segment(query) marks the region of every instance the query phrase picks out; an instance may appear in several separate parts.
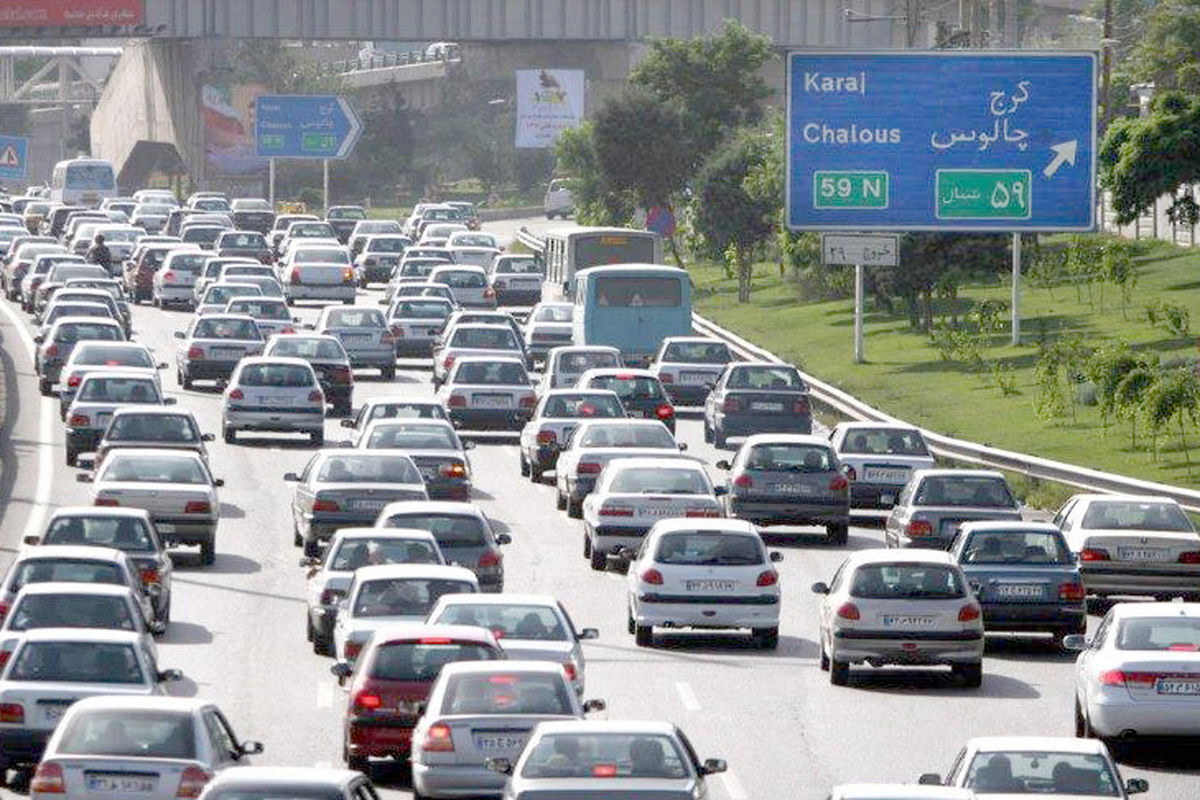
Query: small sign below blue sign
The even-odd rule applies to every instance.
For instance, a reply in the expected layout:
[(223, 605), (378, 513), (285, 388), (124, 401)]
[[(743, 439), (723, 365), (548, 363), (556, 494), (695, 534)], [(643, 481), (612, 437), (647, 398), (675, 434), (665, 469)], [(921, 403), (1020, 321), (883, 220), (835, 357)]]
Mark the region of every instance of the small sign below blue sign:
[(342, 159), (347, 157), (360, 137), (363, 125), (360, 118), (346, 98), (328, 95), (261, 95), (256, 98), (255, 113), (255, 138), (257, 155), (261, 157), (280, 158)]

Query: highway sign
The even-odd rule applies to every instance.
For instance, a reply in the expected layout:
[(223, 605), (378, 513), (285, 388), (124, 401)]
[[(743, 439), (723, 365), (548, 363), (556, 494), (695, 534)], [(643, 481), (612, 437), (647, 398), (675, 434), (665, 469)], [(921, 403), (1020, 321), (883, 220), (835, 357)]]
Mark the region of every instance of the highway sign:
[(822, 256), (824, 265), (863, 266), (899, 266), (899, 235), (875, 234), (823, 234), (822, 239)]
[(28, 169), (28, 159), (27, 161), (29, 138), (17, 136), (0, 135), (0, 180), (22, 180), (26, 178)]
[(343, 97), (328, 95), (261, 95), (256, 98), (255, 111), (255, 135), (257, 155), (261, 157), (290, 158), (341, 159), (349, 156), (362, 132), (362, 122), (350, 103)]
[(1094, 53), (948, 51), (940, 52), (797, 52), (788, 55), (787, 221), (792, 230), (901, 231), (1086, 231), (1095, 229), (1096, 113), (1096, 57)]

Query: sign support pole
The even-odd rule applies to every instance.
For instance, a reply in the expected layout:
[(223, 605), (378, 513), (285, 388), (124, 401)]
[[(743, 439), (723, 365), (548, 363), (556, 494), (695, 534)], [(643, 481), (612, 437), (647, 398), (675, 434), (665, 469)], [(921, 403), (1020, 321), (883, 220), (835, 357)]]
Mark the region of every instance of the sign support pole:
[(322, 159), (323, 169), (323, 210), (327, 213), (330, 201), (329, 186), (329, 159)]
[(1012, 233), (1012, 281), (1011, 312), (1011, 327), (1012, 335), (1011, 344), (1016, 347), (1021, 344), (1020, 322), (1021, 324), (1020, 303), (1021, 254), (1022, 242), (1020, 233)]
[(855, 264), (855, 273), (854, 294), (855, 298), (854, 315), (854, 363), (864, 363), (863, 329), (863, 301), (864, 269), (861, 264)]
[(269, 201), (273, 211), (275, 208), (275, 185), (276, 169), (275, 158), (269, 158), (268, 161), (269, 183), (268, 194), (269, 192)]

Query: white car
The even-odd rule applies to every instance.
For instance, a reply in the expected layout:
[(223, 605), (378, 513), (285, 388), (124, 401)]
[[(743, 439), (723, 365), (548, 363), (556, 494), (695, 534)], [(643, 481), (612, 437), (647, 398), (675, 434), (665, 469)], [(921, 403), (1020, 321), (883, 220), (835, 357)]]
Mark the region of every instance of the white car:
[(584, 692), (586, 663), (581, 641), (599, 638), (598, 630), (594, 628), (575, 629), (573, 622), (557, 599), (548, 595), (503, 594), (447, 595), (442, 597), (430, 612), (426, 620), (429, 624), (478, 626), (489, 630), (499, 639), (508, 657), (513, 659), (549, 661), (560, 665), (578, 695)]
[(153, 656), (156, 652), (153, 635), (166, 629), (159, 623), (152, 623), (147, 614), (147, 606), (140, 591), (125, 586), (110, 584), (44, 582), (25, 585), (17, 594), (0, 628), (0, 641), (4, 641), (5, 650), (10, 643), (15, 646), (17, 637), (26, 631), (50, 628), (80, 628), (125, 631), (140, 634), (143, 644)]
[(67, 411), (85, 375), (93, 371), (132, 369), (156, 370), (166, 368), (166, 363), (157, 363), (151, 350), (144, 345), (132, 342), (86, 342), (73, 350), (62, 371), (59, 393), (59, 415), (65, 420)]
[(186, 308), (191, 307), (195, 300), (194, 290), (197, 279), (205, 263), (212, 256), (209, 251), (189, 246), (171, 250), (164, 259), (163, 265), (155, 273), (152, 280), (152, 302), (155, 307), (165, 308), (172, 304)]
[(701, 521), (685, 519), (669, 519), (654, 524), (635, 554), (629, 551), (627, 578), (628, 627), (638, 646), (651, 646), (654, 628), (750, 629), (754, 642), (761, 648), (774, 649), (778, 642), (781, 596), (778, 574), (772, 564), (782, 560), (782, 553), (767, 550), (753, 524), (738, 520)]
[(195, 318), (216, 314), (222, 314), (230, 301), (240, 297), (258, 297), (263, 296), (263, 291), (258, 285), (240, 282), (213, 282), (206, 287), (195, 307), (194, 312)]
[(238, 740), (223, 713), (209, 701), (193, 698), (159, 697), (93, 696), (71, 705), (49, 742), (31, 784), (31, 799), (40, 800), (133, 796), (150, 800), (198, 796), (211, 778), (230, 767), (250, 763), (246, 757), (263, 752), (260, 742)]
[(1062, 531), (1072, 551), (1078, 556), (1085, 588), (1089, 595), (1148, 595), (1164, 601), (1179, 596), (1190, 602), (1200, 601), (1200, 538), (1187, 514), (1170, 498), (1139, 495), (1078, 494), (1072, 497), (1058, 511), (1052, 522)]
[(328, 248), (297, 247), (286, 270), (281, 263), (278, 277), (284, 288), (284, 295), (290, 303), (300, 300), (314, 300), (339, 301), (350, 306), (354, 303), (357, 285), (353, 266), (349, 262), (347, 253), (344, 258), (333, 261), (321, 261), (311, 260), (305, 251), (323, 252)]
[(468, 231), (454, 231), (447, 240), (447, 248), (462, 247), (483, 247), (493, 249), (498, 251), (502, 249), (499, 240), (496, 235), (487, 232), (466, 230)]
[(828, 800), (976, 800), (976, 794), (969, 790), (950, 787), (916, 784), (881, 784), (859, 783), (836, 785), (830, 789)]
[(135, 593), (148, 619), (153, 613), (149, 597), (142, 592), (142, 582), (137, 568), (130, 557), (123, 551), (115, 548), (95, 546), (85, 542), (75, 544), (61, 544), (41, 545), (19, 551), (6, 572), (0, 590), (0, 617), (6, 616), (13, 606), (17, 593), (27, 586), (38, 584), (69, 586), (76, 584), (102, 584), (121, 587)]
[(293, 317), (283, 297), (243, 297), (230, 300), (222, 313), (248, 316), (254, 319), (262, 335), (267, 338), (279, 334), (295, 334), (299, 317)]
[(488, 283), (487, 274), (482, 267), (464, 264), (454, 264), (434, 268), (427, 278), (429, 282), (446, 284), (450, 289), (456, 303), (465, 308), (496, 308), (495, 292)]
[(474, 442), (462, 442), (451, 423), (442, 419), (378, 419), (368, 423), (357, 440), (356, 449), (398, 449), (407, 452), (420, 470), (430, 499), (466, 501), (470, 496), (471, 479), (471, 465), (465, 451), (474, 448)]
[(396, 623), (422, 623), (439, 598), (444, 594), (479, 593), (478, 581), (471, 571), (463, 567), (440, 565), (396, 564), (362, 567), (356, 571), (344, 601), (339, 605), (333, 632), (335, 654), (340, 661), (353, 662), (376, 629)]
[(484, 357), (490, 359), (501, 357), (515, 357), (524, 360), (524, 350), (516, 333), (508, 325), (486, 324), (457, 324), (451, 330), (449, 321), (441, 336), (441, 343), (434, 346), (433, 381), (435, 388), (444, 381), (457, 359), (470, 356)]
[(906, 550), (873, 549), (855, 552), (838, 568), (830, 585), (820, 582), (813, 584), (813, 592), (824, 596), (819, 609), (819, 644), (821, 669), (828, 671), (833, 685), (845, 685), (849, 682), (851, 664), (950, 665), (954, 675), (970, 688), (981, 684), (984, 645), (982, 611), (957, 563), (945, 552), (918, 549)]
[(1141, 737), (1200, 736), (1200, 603), (1119, 603), (1112, 607), (1090, 639), (1080, 635), (1066, 637), (1064, 646), (1081, 652), (1075, 664), (1075, 714), (1076, 736), (1127, 741)]
[(435, 397), (415, 395), (389, 395), (374, 397), (367, 400), (357, 409), (352, 411), (352, 417), (341, 421), (341, 426), (352, 430), (351, 446), (357, 446), (359, 438), (371, 421), (383, 419), (433, 419), (448, 420), (444, 407)]
[(387, 283), (402, 258), (404, 251), (412, 242), (408, 238), (396, 233), (364, 235), (364, 239), (357, 253), (352, 253), (355, 257), (354, 265), (360, 287), (366, 288), (369, 283)]
[(396, 357), (418, 357), (423, 358), (431, 356), (434, 344), (446, 321), (454, 311), (456, 305), (450, 300), (434, 297), (407, 297), (398, 299), (389, 306), (386, 317), (395, 345)]
[(324, 442), (325, 397), (314, 368), (304, 359), (279, 357), (258, 356), (243, 358), (237, 365), (224, 391), (221, 402), (222, 436), (227, 444), (235, 444), (237, 431), (295, 432), (308, 435), (314, 445), (320, 447)]
[[(261, 263), (247, 257), (227, 256), (216, 256), (206, 251), (202, 251), (205, 257), (202, 266), (195, 279), (192, 289), (193, 293), (192, 300), (193, 306), (198, 303), (205, 289), (213, 283), (222, 281), (222, 275), (228, 266), (231, 270), (224, 282), (235, 282), (239, 270), (231, 268), (262, 268)], [(272, 272), (268, 266), (268, 273)], [(252, 275), (261, 273), (253, 272)]]
[(182, 388), (191, 390), (196, 380), (211, 380), (220, 382), (228, 379), (242, 358), (261, 353), (265, 340), (254, 319), (248, 316), (215, 314), (207, 317), (195, 317), (187, 330), (174, 332), (175, 338), (180, 340), (176, 352), (176, 378)]
[(544, 473), (555, 468), (560, 447), (566, 442), (580, 421), (595, 419), (624, 419), (625, 412), (619, 398), (614, 392), (601, 390), (556, 389), (542, 395), (531, 418), (521, 430), (519, 442), (521, 475), (529, 477), (534, 484), (542, 482)]
[(455, 264), (479, 266), (486, 271), (492, 262), (501, 252), (498, 248), (487, 246), (454, 245), (447, 241), (446, 245), (451, 254)]
[(659, 379), (674, 404), (684, 406), (703, 406), (711, 389), (720, 377), (727, 364), (736, 359), (726, 343), (708, 337), (667, 337), (662, 343), (649, 368)]
[(544, 212), (547, 219), (552, 219), (557, 216), (565, 220), (573, 213), (574, 197), (569, 185), (569, 179), (553, 179), (549, 184), (544, 197)]
[(904, 486), (916, 470), (932, 469), (937, 465), (918, 428), (901, 423), (843, 422), (836, 425), (828, 437), (841, 465), (849, 467), (851, 509), (888, 509), (892, 507)]
[(622, 548), (637, 549), (652, 527), (661, 520), (680, 518), (717, 518), (723, 516), (719, 495), (725, 492), (713, 486), (702, 464), (692, 459), (642, 457), (638, 458), (615, 458), (607, 463), (594, 489), (582, 502), (582, 516), (584, 523), (584, 554), (594, 570), (605, 570), (608, 556)]
[(395, 379), (396, 371), (395, 341), (384, 315), (379, 309), (359, 307), (347, 308), (329, 306), (322, 309), (313, 327), (318, 334), (335, 336), (341, 341), (353, 368), (379, 369), (382, 380), (391, 381)]
[(437, 393), (438, 399), (442, 402), (452, 423), (458, 428), (520, 431), (531, 417), (537, 400), (523, 359), (508, 357), (466, 357), (455, 360)]
[(524, 327), (524, 342), (530, 359), (535, 362), (542, 362), (552, 348), (573, 345), (573, 327), (574, 305), (570, 303), (556, 302), (542, 302), (533, 308)]
[(620, 351), (616, 347), (600, 346), (581, 346), (571, 345), (551, 348), (546, 355), (542, 371), (543, 376), (539, 386), (539, 394), (544, 394), (552, 389), (573, 388), (581, 375), (592, 369), (603, 369), (621, 367)]
[(66, 414), (65, 460), (68, 466), (75, 466), (81, 453), (94, 452), (118, 408), (134, 406), (156, 406), (175, 405), (176, 398), (163, 397), (157, 369), (92, 370), (85, 374)]

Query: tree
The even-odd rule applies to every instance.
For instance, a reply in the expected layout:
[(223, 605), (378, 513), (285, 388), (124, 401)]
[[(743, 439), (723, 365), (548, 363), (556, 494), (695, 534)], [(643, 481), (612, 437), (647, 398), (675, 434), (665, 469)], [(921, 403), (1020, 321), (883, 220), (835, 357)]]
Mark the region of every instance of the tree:
[(1007, 238), (999, 235), (915, 233), (904, 236), (901, 241), (900, 267), (875, 269), (877, 291), (904, 299), (911, 327), (931, 331), (933, 327), (933, 298), (936, 293), (948, 300), (952, 309), (956, 301), (958, 288), (962, 281), (974, 274), (994, 274), (1008, 267)]
[[(1153, 81), (1160, 90), (1176, 88), (1194, 92), (1199, 88), (1195, 66), (1200, 57), (1200, 0), (1118, 0), (1121, 8), (1115, 9), (1125, 20), (1118, 33), (1130, 25), (1142, 28), (1144, 32), (1131, 52), (1127, 63), (1121, 71), (1137, 81)], [(1124, 40), (1118, 36), (1118, 44)]]
[[(1127, 224), (1133, 221), (1159, 197), (1165, 194), (1175, 195), (1179, 188), (1200, 181), (1200, 98), (1175, 92), (1168, 92), (1156, 98), (1150, 116), (1111, 126), (1106, 135), (1100, 151), (1104, 185), (1112, 191), (1114, 209), (1119, 223)], [(1174, 202), (1167, 213), (1178, 222), (1189, 223), (1200, 221), (1200, 211), (1189, 196)]]
[(634, 212), (636, 202), (629, 192), (613, 185), (605, 174), (601, 172), (596, 151), (592, 121), (586, 121), (577, 129), (563, 131), (555, 142), (555, 154), (558, 171), (571, 176), (571, 188), (573, 193), (576, 219), (581, 223), (606, 226), (622, 226), (628, 223)]
[(1147, 388), (1143, 401), (1144, 409), (1154, 435), (1154, 449), (1157, 456), (1157, 438), (1162, 428), (1174, 420), (1177, 424), (1181, 447), (1184, 453), (1189, 479), (1191, 474), (1190, 452), (1185, 430), (1185, 417), (1195, 424), (1200, 395), (1200, 390), (1194, 370), (1190, 366), (1172, 370), (1162, 375)]

